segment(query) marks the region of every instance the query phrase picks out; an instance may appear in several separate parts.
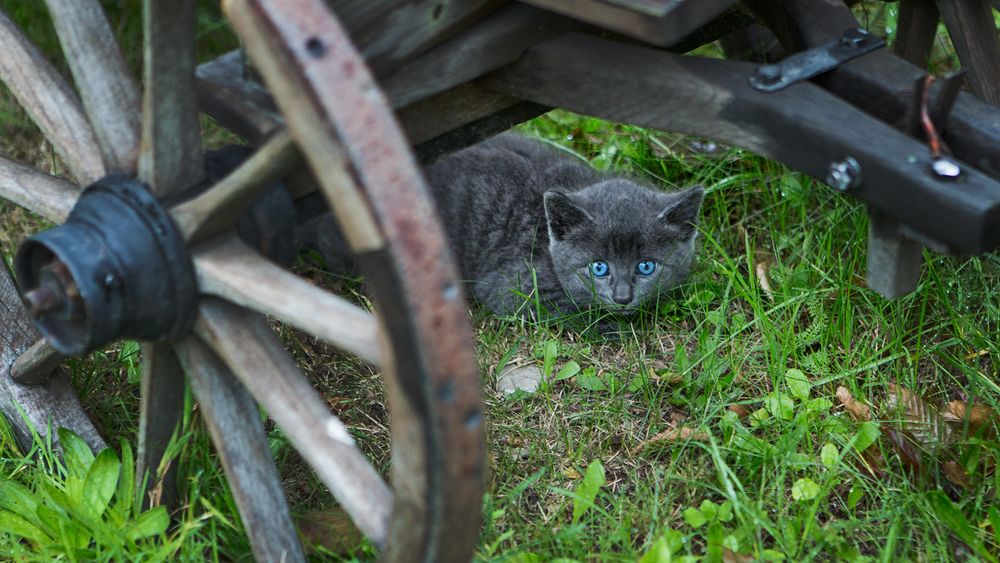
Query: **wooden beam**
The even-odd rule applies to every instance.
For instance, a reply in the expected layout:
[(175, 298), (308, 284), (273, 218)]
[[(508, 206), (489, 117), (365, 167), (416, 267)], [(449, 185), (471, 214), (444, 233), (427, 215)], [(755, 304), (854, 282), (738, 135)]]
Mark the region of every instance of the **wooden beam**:
[(913, 64), (923, 68), (927, 68), (927, 61), (935, 40), (940, 16), (934, 0), (900, 0), (898, 11), (896, 38), (892, 48), (894, 53)]
[(982, 99), (995, 106), (1000, 107), (1000, 34), (997, 30), (992, 8), (987, 0), (937, 0), (937, 7), (944, 22), (963, 68), (968, 70), (967, 83), (972, 91)]
[(12, 160), (0, 157), (0, 198), (10, 201), (55, 223), (62, 223), (69, 214), (80, 194), (79, 187), (65, 180), (40, 171)]
[(10, 368), (10, 376), (17, 383), (21, 385), (29, 385), (42, 383), (48, 380), (55, 372), (66, 358), (61, 354), (44, 339), (40, 339), (19, 355)]

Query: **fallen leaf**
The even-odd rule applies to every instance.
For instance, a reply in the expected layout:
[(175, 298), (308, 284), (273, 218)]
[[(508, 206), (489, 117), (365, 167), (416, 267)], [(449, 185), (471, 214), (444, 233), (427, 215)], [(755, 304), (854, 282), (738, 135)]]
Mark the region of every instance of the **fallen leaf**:
[(990, 437), (993, 433), (993, 423), (995, 419), (994, 411), (985, 405), (976, 403), (970, 406), (966, 401), (950, 401), (942, 415), (946, 422), (964, 429), (966, 422), (970, 433), (974, 435), (979, 434), (982, 429), (987, 428), (984, 437)]
[(878, 479), (885, 476), (885, 462), (883, 457), (877, 446), (873, 445), (861, 452), (857, 462), (854, 465), (861, 470), (871, 478)]
[(737, 553), (726, 547), (723, 547), (722, 561), (725, 563), (748, 563), (754, 561), (754, 557), (747, 555)]
[(764, 256), (756, 262), (754, 269), (758, 282), (761, 288), (770, 300), (773, 300), (774, 296), (773, 289), (770, 282), (768, 273), (773, 259), (769, 256)]
[(899, 457), (905, 467), (907, 467), (914, 475), (921, 473), (923, 466), (923, 456), (921, 446), (913, 434), (905, 430), (894, 428), (885, 423), (881, 425), (882, 433), (889, 439), (890, 444)]
[(321, 548), (336, 554), (346, 554), (359, 550), (364, 544), (364, 535), (358, 530), (349, 516), (342, 509), (336, 509), (329, 511), (315, 511), (307, 512), (294, 518), (301, 539), (307, 550), (314, 552)]
[(501, 372), (497, 381), (497, 389), (505, 395), (520, 391), (531, 393), (535, 392), (538, 388), (542, 378), (542, 372), (540, 368), (534, 365), (519, 366), (513, 365), (507, 365)]
[(855, 420), (864, 422), (871, 420), (871, 412), (868, 406), (856, 400), (847, 388), (841, 386), (837, 388), (835, 395), (838, 400), (852, 416)]
[(642, 442), (636, 448), (636, 452), (641, 451), (650, 445), (665, 442), (674, 442), (694, 440), (699, 441), (707, 441), (709, 438), (708, 432), (701, 430), (694, 430), (686, 425), (665, 430)]
[(749, 409), (745, 406), (740, 404), (732, 404), (727, 407), (730, 411), (735, 413), (739, 419), (743, 419), (747, 417), (750, 413)]
[(561, 473), (564, 477), (575, 480), (582, 479), (583, 475), (579, 471), (573, 467), (566, 468)]
[(886, 400), (886, 409), (890, 416), (896, 416), (896, 424), (900, 429), (909, 432), (920, 446), (929, 450), (935, 450), (951, 441), (952, 435), (951, 429), (946, 425), (938, 407), (906, 388), (895, 384), (889, 384), (889, 393)]
[(942, 464), (942, 468), (946, 478), (952, 483), (968, 491), (971, 487), (970, 477), (962, 466), (956, 461), (952, 460)]

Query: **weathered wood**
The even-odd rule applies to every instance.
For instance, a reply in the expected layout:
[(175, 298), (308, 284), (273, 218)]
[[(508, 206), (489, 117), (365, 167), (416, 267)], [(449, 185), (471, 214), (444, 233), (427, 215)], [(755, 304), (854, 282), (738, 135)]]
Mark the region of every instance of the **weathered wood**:
[(105, 171), (94, 133), (85, 115), (81, 104), (70, 86), (4, 12), (0, 12), (0, 77), (65, 162), (74, 178), (82, 184), (88, 184), (103, 176)]
[(63, 361), (65, 357), (43, 339), (39, 339), (19, 356), (11, 366), (10, 375), (14, 382), (21, 385), (29, 385), (43, 383), (52, 377)]
[[(831, 164), (849, 154), (862, 166), (864, 181), (849, 193), (879, 208), (907, 225), (919, 226), (925, 237), (962, 252), (984, 252), (1000, 246), (1000, 225), (990, 218), (1000, 211), (1000, 185), (972, 167), (963, 166), (962, 182), (946, 184), (930, 174), (913, 172), (931, 169), (928, 148), (811, 83), (801, 83), (777, 93), (764, 94), (749, 87), (746, 78), (755, 66), (746, 63), (679, 56), (573, 34), (535, 46), (517, 63), (481, 83), (504, 94), (607, 119), (717, 139), (768, 156), (822, 180), (826, 178)], [(912, 203), (900, 207), (900, 200)]]
[(161, 198), (180, 192), (197, 184), (204, 176), (197, 102), (194, 84), (196, 23), (193, 0), (144, 0), (144, 84), (142, 140), (139, 162), (139, 177), (148, 184), (155, 195)]
[(306, 561), (291, 517), (256, 404), (246, 389), (207, 346), (192, 336), (177, 345), (178, 354), (187, 372), (206, 425), (220, 458), (256, 560), (263, 562), (291, 562)]
[(196, 72), (197, 81), (196, 85), (199, 107), (223, 126), (244, 138), (253, 146), (257, 146), (276, 131), (284, 127), (284, 120), (277, 111), (269, 94), (257, 83), (243, 76), (243, 54), (238, 50), (223, 55), (209, 62), (199, 65)]
[(415, 145), (436, 137), (486, 116), (499, 112), (518, 103), (518, 99), (484, 89), (473, 84), (465, 84), (443, 93), (433, 96), (402, 109), (398, 114), (401, 124), (410, 142)]
[(896, 39), (892, 48), (894, 53), (915, 65), (925, 68), (935, 39), (940, 15), (936, 6), (934, 0), (900, 0), (898, 11)]
[(530, 102), (520, 102), (499, 111), (477, 118), (457, 128), (450, 128), (442, 134), (422, 142), (415, 147), (415, 152), (421, 164), (426, 166), (452, 153), (475, 144), (507, 130), (518, 124), (528, 121), (550, 110), (551, 108)]
[(200, 291), (204, 294), (213, 295), (272, 316), (374, 364), (380, 364), (382, 357), (379, 341), (379, 328), (375, 317), (361, 308), (315, 286), (269, 261), (237, 239), (213, 241), (198, 249), (193, 257)]
[(347, 30), (353, 42), (363, 54), (369, 66), (379, 75), (400, 66), (411, 57), (443, 39), (456, 30), (488, 13), (503, 4), (503, 0), (367, 0), (360, 2), (353, 0), (329, 0), (329, 5)]
[[(58, 373), (42, 384), (34, 385), (20, 385), (10, 377), (10, 368), (17, 358), (40, 339), (22, 305), (15, 286), (6, 266), (0, 264), (0, 410), (7, 417), (19, 446), (26, 452), (32, 447), (34, 433), (44, 436), (50, 431), (62, 427), (71, 430), (82, 438), (95, 452), (104, 449), (106, 445), (83, 410), (65, 372)], [(58, 446), (58, 437), (54, 432), (50, 437), (54, 444)]]
[(298, 151), (287, 132), (280, 129), (247, 160), (207, 191), (171, 209), (170, 213), (181, 234), (186, 241), (197, 241), (218, 233), (235, 224), (258, 195), (290, 172), (300, 161)]
[[(277, 30), (265, 23), (262, 14), (279, 7), (259, 5), (255, 0), (226, 0), (223, 6), (257, 68), (269, 86), (278, 106), (288, 121), (288, 127), (328, 199), (339, 203), (335, 211), (342, 229), (352, 248), (360, 252), (377, 250), (384, 247), (384, 241), (358, 185), (345, 148), (337, 138), (342, 131), (334, 132), (332, 114), (351, 113), (373, 131), (380, 128), (365, 118), (376, 114), (367, 110), (368, 101), (341, 98), (335, 91), (340, 80), (353, 87), (361, 79), (367, 97), (372, 101), (380, 98), (377, 88), (351, 48), (339, 25), (334, 33), (322, 28), (332, 18), (322, 2), (305, 8), (288, 6), (281, 9), (288, 15), (295, 15), (299, 22), (286, 22), (287, 27)], [(384, 157), (385, 152), (375, 147), (353, 147), (357, 151), (369, 151), (373, 157)], [(384, 172), (392, 174), (395, 167), (385, 167)]]
[(194, 332), (216, 351), (236, 377), (266, 410), (335, 496), (360, 530), (378, 547), (385, 546), (393, 503), (391, 491), (355, 444), (346, 426), (330, 412), (323, 401), (307, 381), (262, 317), (221, 301), (205, 299), (201, 305)]
[(654, 10), (636, 9), (638, 4), (630, 0), (616, 0), (612, 2), (603, 0), (522, 0), (527, 3), (636, 38), (663, 47), (671, 46), (724, 12), (734, 4), (736, 0), (700, 0), (696, 2), (684, 0), (672, 0), (657, 3)]
[(144, 506), (163, 505), (173, 508), (177, 503), (176, 458), (168, 467), (161, 467), (165, 452), (182, 419), (184, 396), (184, 373), (174, 350), (168, 343), (142, 342), (141, 347), (141, 398), (139, 418), (137, 466), (137, 486), (145, 488), (142, 492)]
[(419, 56), (380, 81), (393, 107), (400, 108), (460, 85), (518, 59), (528, 47), (540, 41), (574, 30), (588, 28), (585, 24), (553, 13), (517, 3), (511, 3)]
[(79, 196), (80, 191), (78, 186), (60, 178), (45, 173), (33, 168), (5, 158), (0, 157), (0, 198), (10, 201), (51, 221), (60, 223), (65, 220)]
[(95, 0), (45, 0), (64, 53), (100, 147), (106, 169), (110, 172), (135, 173), (141, 133), (141, 99), (138, 87), (127, 66), (99, 2)]
[(987, 0), (936, 0), (938, 9), (944, 22), (963, 68), (968, 70), (967, 83), (972, 91), (981, 98), (994, 106), (1000, 107), (1000, 35), (997, 30), (992, 9)]

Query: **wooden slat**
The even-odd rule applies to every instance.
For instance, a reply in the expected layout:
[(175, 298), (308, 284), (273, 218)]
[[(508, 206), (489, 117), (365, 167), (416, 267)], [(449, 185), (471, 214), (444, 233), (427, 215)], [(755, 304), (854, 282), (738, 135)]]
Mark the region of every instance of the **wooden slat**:
[(142, 139), (139, 163), (139, 177), (148, 184), (155, 195), (162, 198), (194, 186), (202, 179), (204, 172), (196, 95), (194, 86), (196, 22), (193, 0), (144, 0), (144, 85)]
[(293, 562), (306, 561), (292, 520), (256, 404), (246, 389), (208, 347), (193, 336), (177, 344), (178, 354), (186, 370), (205, 422), (223, 466), (256, 560), (263, 562)]
[[(38, 341), (40, 337), (25, 312), (10, 274), (5, 265), (0, 264), (0, 409), (6, 417), (21, 448), (27, 452), (32, 446), (34, 431), (43, 437), (49, 429), (67, 428), (83, 438), (95, 452), (104, 449), (106, 445), (83, 410), (65, 372), (61, 371), (43, 383), (36, 385), (19, 385), (10, 376), (10, 367), (17, 357)], [(58, 437), (53, 434), (50, 438), (58, 446)]]
[(10, 376), (17, 384), (26, 385), (43, 383), (53, 376), (65, 357), (61, 354), (44, 339), (39, 339), (19, 356), (16, 359), (11, 367)]
[(378, 336), (379, 329), (376, 319), (367, 311), (313, 285), (267, 260), (238, 240), (234, 238), (209, 243), (195, 252), (194, 262), (200, 291), (267, 314), (326, 341), (371, 363), (379, 364), (382, 356)]
[(105, 171), (94, 133), (72, 88), (16, 26), (6, 13), (0, 12), (0, 77), (65, 162), (74, 178), (82, 184), (88, 184), (103, 176)]
[(481, 17), (503, 4), (504, 0), (402, 0), (329, 0), (329, 5), (348, 31), (354, 43), (377, 74), (382, 74), (398, 67), (411, 57), (443, 39), (464, 25)]
[(270, 135), (284, 126), (284, 121), (276, 109), (270, 96), (261, 86), (243, 75), (243, 56), (240, 50), (236, 50), (223, 55), (209, 62), (199, 65), (196, 72), (197, 81), (196, 85), (199, 107), (223, 126), (244, 138), (253, 146), (258, 146)]
[(182, 418), (184, 398), (184, 373), (172, 347), (165, 343), (143, 342), (141, 346), (142, 357), (141, 362), (142, 375), (137, 464), (136, 476), (140, 485), (147, 478), (143, 499), (144, 506), (161, 504), (173, 508), (177, 503), (176, 460), (161, 473), (160, 466), (166, 449)]
[(900, 0), (897, 23), (897, 32), (893, 52), (908, 61), (922, 68), (927, 68), (927, 60), (935, 39), (940, 16), (934, 0)]
[(56, 223), (61, 223), (66, 219), (79, 196), (79, 187), (67, 181), (11, 160), (0, 157), (0, 198), (10, 201)]
[(282, 429), (303, 457), (313, 468), (339, 501), (358, 527), (376, 546), (383, 547), (387, 536), (393, 501), (392, 493), (355, 444), (345, 425), (330, 413), (325, 404), (306, 380), (262, 317), (221, 301), (205, 299), (202, 304), (195, 328), (195, 333), (215, 350), (236, 376)]
[(220, 232), (236, 223), (256, 196), (282, 178), (300, 162), (298, 151), (287, 132), (281, 129), (249, 158), (222, 180), (207, 191), (173, 208), (170, 212), (185, 241), (199, 240)]
[(99, 143), (105, 166), (108, 171), (135, 173), (138, 156), (141, 128), (141, 100), (138, 87), (127, 66), (99, 2), (95, 0), (45, 0), (58, 36), (95, 134)]
[(1000, 35), (997, 30), (991, 6), (987, 0), (937, 0), (937, 5), (963, 68), (968, 70), (967, 82), (971, 90), (981, 98), (994, 106), (1000, 107)]

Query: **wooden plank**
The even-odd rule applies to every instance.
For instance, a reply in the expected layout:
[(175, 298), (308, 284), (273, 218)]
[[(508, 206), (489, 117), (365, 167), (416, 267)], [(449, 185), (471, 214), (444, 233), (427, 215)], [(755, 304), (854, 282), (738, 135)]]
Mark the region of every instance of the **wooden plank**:
[(232, 238), (212, 242), (198, 249), (193, 256), (200, 293), (213, 295), (272, 316), (378, 366), (382, 360), (378, 323), (372, 314), (345, 300), (315, 286), (269, 261), (237, 239)]
[(669, 47), (720, 15), (735, 4), (735, 0), (700, 0), (696, 2), (684, 0), (672, 0), (666, 8), (661, 15), (652, 15), (636, 9), (637, 5), (631, 0), (623, 0), (614, 3), (603, 0), (522, 0), (526, 3), (542, 8), (641, 40), (663, 47)]
[(73, 177), (80, 183), (86, 185), (103, 176), (105, 171), (94, 133), (85, 115), (81, 104), (70, 86), (4, 12), (0, 11), (0, 51), (3, 55), (0, 59), (0, 79), (11, 91), (21, 106), (25, 109), (68, 167)]
[(978, 96), (994, 106), (1000, 106), (1000, 35), (997, 30), (991, 6), (987, 0), (937, 0), (937, 5), (963, 68), (968, 70), (967, 83), (972, 91)]
[(168, 343), (142, 342), (141, 347), (142, 356), (141, 363), (142, 377), (140, 390), (141, 400), (140, 407), (138, 448), (136, 473), (139, 486), (142, 487), (145, 479), (145, 489), (142, 493), (144, 506), (164, 505), (171, 508), (175, 507), (177, 502), (176, 459), (167, 467), (161, 468), (161, 463), (171, 438), (177, 430), (182, 418), (184, 399), (184, 374), (175, 352)]
[[(61, 371), (43, 383), (36, 385), (20, 385), (10, 377), (10, 367), (17, 358), (40, 339), (23, 307), (10, 273), (4, 265), (0, 265), (0, 408), (10, 424), (15, 438), (24, 452), (32, 447), (34, 432), (44, 437), (50, 429), (67, 428), (80, 436), (96, 453), (107, 446), (83, 410), (65, 371)], [(50, 438), (57, 447), (59, 438), (54, 432)]]
[(517, 60), (527, 48), (540, 41), (574, 30), (581, 30), (590, 27), (578, 21), (518, 3), (511, 3), (490, 16), (478, 22), (419, 56), (380, 81), (392, 106), (399, 109), (438, 93), (451, 89)]
[[(350, 148), (342, 146), (333, 128), (333, 113), (352, 112), (358, 120), (372, 114), (364, 110), (369, 103), (344, 99), (329, 92), (315, 92), (316, 85), (321, 84), (328, 89), (345, 80), (341, 73), (347, 72), (351, 79), (344, 84), (353, 86), (358, 79), (366, 82), (365, 91), (372, 100), (379, 98), (378, 90), (360, 62), (354, 58), (348, 40), (338, 26), (336, 35), (322, 28), (332, 18), (324, 5), (314, 4), (306, 8), (296, 5), (287, 5), (281, 10), (301, 21), (278, 32), (265, 23), (258, 10), (279, 10), (277, 6), (261, 6), (250, 0), (227, 0), (223, 6), (233, 25), (240, 35), (256, 67), (268, 84), (278, 106), (288, 121), (288, 127), (327, 198), (339, 202), (335, 212), (349, 244), (357, 252), (374, 251), (384, 247), (384, 240), (359, 187), (347, 153)], [(295, 58), (309, 61), (309, 69), (298, 68)], [(384, 152), (370, 146), (373, 155), (384, 156)], [(347, 53), (348, 61), (339, 61), (341, 50)], [(385, 167), (385, 173), (392, 174), (395, 167)], [(368, 122), (368, 127), (376, 128), (374, 123)], [(353, 150), (365, 150), (362, 146)]]
[(282, 490), (280, 477), (274, 464), (266, 434), (253, 398), (221, 361), (205, 344), (192, 337), (177, 344), (177, 351), (186, 370), (210, 435), (221, 460), (256, 561), (293, 562), (305, 561), (305, 557)]
[(284, 120), (275, 107), (270, 95), (257, 83), (243, 76), (243, 57), (241, 51), (237, 50), (225, 54), (209, 62), (199, 65), (196, 72), (197, 81), (196, 85), (199, 107), (226, 128), (247, 140), (253, 146), (258, 146), (273, 133), (284, 126)]
[(484, 16), (504, 3), (504, 0), (382, 0), (328, 0), (329, 5), (348, 31), (352, 40), (376, 74), (384, 74), (400, 66), (411, 57), (438, 42), (466, 24)]
[(474, 84), (465, 84), (443, 93), (428, 98), (404, 108), (397, 112), (400, 122), (411, 144), (415, 145), (434, 138), (486, 116), (497, 113), (518, 103), (519, 99), (487, 90)]
[(142, 141), (139, 163), (139, 177), (149, 185), (154, 195), (161, 198), (183, 191), (199, 183), (204, 175), (197, 102), (194, 85), (196, 24), (194, 0), (144, 0), (144, 84)]
[(896, 40), (892, 48), (894, 53), (915, 65), (925, 69), (935, 39), (940, 15), (936, 6), (934, 0), (900, 0), (898, 11)]
[(80, 194), (79, 187), (63, 179), (45, 173), (12, 160), (0, 157), (0, 198), (10, 201), (55, 223), (62, 223), (69, 214)]
[(64, 53), (100, 147), (106, 169), (110, 172), (135, 173), (141, 132), (141, 99), (138, 86), (128, 68), (99, 2), (95, 0), (45, 0)]
[(26, 385), (43, 383), (52, 377), (65, 359), (62, 355), (42, 337), (17, 357), (10, 369), (10, 376), (17, 384)]
[(338, 500), (360, 530), (379, 548), (385, 546), (393, 503), (392, 492), (355, 444), (346, 426), (328, 411), (327, 406), (304, 377), (263, 318), (238, 307), (215, 300), (205, 299), (201, 305), (194, 332), (216, 351), (236, 377), (263, 406), (303, 457), (312, 467)]
[(489, 77), (481, 83), (504, 94), (615, 121), (712, 138), (768, 156), (823, 180), (831, 163), (851, 154), (864, 169), (864, 183), (850, 193), (884, 211), (912, 228), (918, 226), (926, 238), (963, 252), (986, 252), (1000, 245), (1000, 225), (991, 218), (1000, 212), (1000, 184), (970, 166), (963, 165), (963, 182), (946, 183), (929, 174), (914, 171), (931, 169), (928, 148), (811, 83), (799, 83), (779, 93), (764, 94), (749, 87), (746, 78), (755, 66), (748, 63), (679, 56), (573, 34), (533, 47), (518, 63)]
[(285, 130), (279, 130), (255, 153), (227, 176), (209, 189), (192, 199), (184, 202), (169, 211), (183, 238), (187, 241), (203, 240), (235, 224), (258, 195), (286, 175), (300, 162), (298, 150)]

